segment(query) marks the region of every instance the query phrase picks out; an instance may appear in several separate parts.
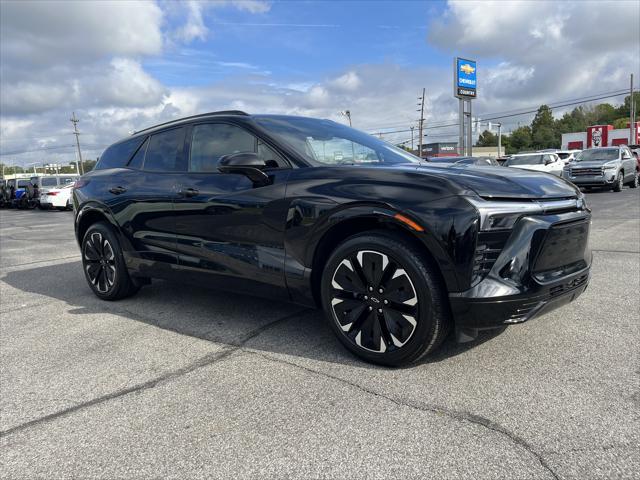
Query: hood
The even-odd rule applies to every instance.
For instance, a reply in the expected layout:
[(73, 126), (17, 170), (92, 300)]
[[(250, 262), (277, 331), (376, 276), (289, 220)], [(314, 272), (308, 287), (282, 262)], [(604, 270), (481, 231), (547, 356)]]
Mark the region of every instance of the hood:
[(405, 164), (397, 168), (404, 168), (445, 179), (460, 186), (464, 189), (471, 190), (481, 197), (492, 198), (535, 199), (568, 198), (576, 198), (579, 194), (579, 190), (574, 185), (555, 175), (528, 170), (505, 167), (485, 167), (463, 166), (437, 167), (427, 164), (421, 164), (417, 167), (413, 164)]

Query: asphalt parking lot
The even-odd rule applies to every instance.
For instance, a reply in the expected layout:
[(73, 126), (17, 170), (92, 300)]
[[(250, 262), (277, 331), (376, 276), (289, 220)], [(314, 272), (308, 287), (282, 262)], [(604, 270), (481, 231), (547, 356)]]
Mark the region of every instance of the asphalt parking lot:
[(622, 193), (598, 192), (586, 195), (594, 214), (591, 242), (594, 252), (593, 279), (584, 295), (563, 309), (462, 346), (448, 340), (438, 354), (409, 369), (386, 369), (365, 364), (349, 355), (332, 336), (319, 313), (302, 307), (159, 281), (132, 298), (114, 303), (100, 302), (85, 285), (69, 212), (0, 210), (0, 450), (0, 478), (194, 478), (199, 477), (310, 478), (633, 478), (640, 470), (640, 189), (625, 188)]

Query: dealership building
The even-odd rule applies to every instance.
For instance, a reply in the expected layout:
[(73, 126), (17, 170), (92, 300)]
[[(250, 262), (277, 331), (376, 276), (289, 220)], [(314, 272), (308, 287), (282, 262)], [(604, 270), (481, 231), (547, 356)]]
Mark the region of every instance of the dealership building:
[(635, 122), (632, 141), (630, 143), (630, 132), (629, 123), (627, 123), (627, 127), (622, 129), (614, 129), (612, 125), (597, 125), (588, 127), (585, 132), (578, 132), (562, 134), (561, 148), (569, 150), (572, 149), (580, 149), (621, 145), (635, 145), (640, 144), (640, 122)]

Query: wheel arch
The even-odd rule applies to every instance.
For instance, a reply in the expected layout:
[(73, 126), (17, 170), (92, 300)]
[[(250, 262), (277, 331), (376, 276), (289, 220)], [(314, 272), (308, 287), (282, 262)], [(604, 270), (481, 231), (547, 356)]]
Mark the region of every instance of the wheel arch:
[(83, 238), (86, 232), (91, 225), (98, 222), (103, 221), (109, 224), (113, 227), (117, 234), (119, 234), (119, 229), (117, 224), (110, 213), (107, 209), (99, 205), (90, 204), (82, 207), (78, 210), (75, 221), (75, 231), (78, 244), (81, 244)]
[(339, 220), (331, 223), (330, 227), (325, 230), (313, 247), (310, 253), (311, 276), (310, 280), (313, 297), (316, 304), (320, 305), (320, 282), (324, 265), (333, 251), (346, 239), (355, 235), (367, 232), (383, 232), (391, 234), (407, 242), (423, 253), (424, 259), (433, 264), (447, 290), (456, 290), (458, 285), (456, 277), (448, 266), (442, 263), (448, 263), (448, 258), (445, 252), (431, 235), (427, 229), (420, 232), (413, 229), (409, 226), (396, 218), (397, 212), (375, 208), (368, 212), (360, 211), (356, 214), (344, 216)]

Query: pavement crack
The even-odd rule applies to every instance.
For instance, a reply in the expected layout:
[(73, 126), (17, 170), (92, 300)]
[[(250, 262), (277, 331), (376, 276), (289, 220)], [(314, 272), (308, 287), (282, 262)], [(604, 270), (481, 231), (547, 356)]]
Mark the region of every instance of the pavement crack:
[(285, 364), (305, 371), (310, 373), (343, 383), (359, 390), (363, 392), (389, 401), (399, 406), (410, 408), (412, 409), (446, 416), (455, 420), (468, 422), (477, 425), (506, 437), (513, 443), (532, 455), (545, 470), (556, 480), (560, 480), (560, 478), (543, 457), (531, 444), (521, 437), (510, 431), (501, 425), (485, 417), (468, 412), (450, 409), (436, 405), (431, 405), (386, 395), (354, 382), (282, 359), (273, 357), (263, 353), (254, 351), (248, 351), (248, 352), (273, 362)]
[(32, 427), (70, 415), (78, 411), (135, 393), (151, 389), (161, 384), (183, 376), (201, 368), (209, 366), (223, 360), (242, 348), (246, 343), (255, 338), (267, 330), (287, 321), (306, 313), (309, 309), (305, 309), (284, 316), (257, 328), (251, 331), (237, 342), (226, 346), (221, 350), (204, 356), (190, 364), (145, 382), (92, 399), (27, 422), (15, 426), (0, 432), (0, 438), (5, 437)]

